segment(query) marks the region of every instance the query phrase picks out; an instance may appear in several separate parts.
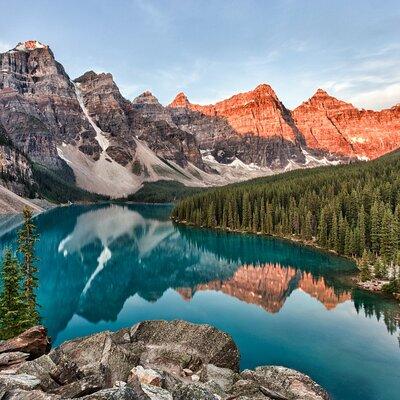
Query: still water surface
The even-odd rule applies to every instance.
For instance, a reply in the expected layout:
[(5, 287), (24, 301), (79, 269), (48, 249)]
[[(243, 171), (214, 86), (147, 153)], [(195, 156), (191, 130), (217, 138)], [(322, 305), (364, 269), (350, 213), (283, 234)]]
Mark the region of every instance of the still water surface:
[[(297, 369), (309, 375), (326, 388), (335, 400), (386, 400), (400, 398), (400, 365), (399, 330), (396, 324), (399, 308), (395, 303), (353, 288), (345, 278), (354, 273), (354, 264), (347, 260), (284, 241), (248, 235), (227, 234), (172, 225), (168, 218), (170, 206), (141, 206), (99, 205), (58, 208), (37, 217), (40, 239), (37, 248), (39, 259), (39, 299), (43, 321), (56, 345), (66, 340), (107, 329), (116, 330), (146, 319), (183, 319), (198, 323), (209, 323), (231, 334), (241, 351), (241, 368), (252, 368), (258, 365), (275, 364)], [(0, 247), (15, 245), (14, 221), (0, 222)]]

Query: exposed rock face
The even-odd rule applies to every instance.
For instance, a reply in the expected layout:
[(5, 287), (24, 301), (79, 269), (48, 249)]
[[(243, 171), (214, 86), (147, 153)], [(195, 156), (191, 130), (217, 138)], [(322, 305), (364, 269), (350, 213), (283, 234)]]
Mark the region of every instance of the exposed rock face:
[(200, 168), (204, 168), (199, 150), (194, 136), (187, 132), (181, 130), (174, 124), (165, 109), (150, 92), (146, 92), (139, 96), (132, 102), (123, 98), (114, 82), (111, 74), (96, 74), (92, 70), (75, 80), (81, 90), (85, 106), (92, 118), (102, 131), (109, 134), (112, 145), (112, 152), (105, 150), (113, 159), (116, 149), (127, 149), (131, 151), (131, 157), (127, 159), (123, 157), (118, 161), (124, 165), (135, 158), (136, 138), (146, 143), (150, 149), (154, 151), (156, 155), (164, 159), (176, 162), (179, 166), (186, 167), (190, 161)]
[(304, 137), (309, 147), (344, 155), (362, 157), (373, 159), (398, 148), (400, 144), (400, 107), (396, 106), (382, 111), (358, 110), (353, 105), (339, 100), (327, 94), (324, 90), (318, 89), (316, 93), (308, 100), (302, 104), (293, 111), (293, 119)]
[(99, 150), (99, 146), (95, 139), (95, 133), (83, 114), (75, 94), (73, 85), (61, 64), (56, 61), (52, 52), (48, 47), (35, 41), (29, 41), (18, 45), (14, 49), (0, 55), (0, 120), (8, 136), (14, 144), (32, 159), (55, 169), (67, 169), (65, 162), (58, 157), (57, 146), (63, 142), (75, 145), (85, 153), (95, 157)]
[(254, 400), (277, 399), (328, 400), (329, 396), (322, 388), (308, 377), (296, 371), (281, 367), (262, 367), (238, 373), (239, 352), (229, 335), (207, 325), (196, 325), (181, 321), (148, 321), (114, 333), (104, 332), (65, 343), (51, 352), (34, 360), (24, 362), (19, 368), (0, 374), (0, 398), (25, 400), (36, 399), (63, 399), (78, 398), (95, 400), (190, 400), (243, 399)]
[(263, 137), (277, 137), (294, 142), (300, 138), (298, 134), (297, 129), (293, 122), (290, 111), (285, 108), (269, 85), (261, 84), (253, 90), (249, 92), (237, 94), (226, 100), (221, 101), (213, 105), (202, 106), (195, 104), (191, 104), (183, 93), (178, 94), (177, 98), (169, 105), (172, 107), (185, 107), (209, 116), (220, 117), (225, 118), (233, 129), (240, 134), (251, 134)]

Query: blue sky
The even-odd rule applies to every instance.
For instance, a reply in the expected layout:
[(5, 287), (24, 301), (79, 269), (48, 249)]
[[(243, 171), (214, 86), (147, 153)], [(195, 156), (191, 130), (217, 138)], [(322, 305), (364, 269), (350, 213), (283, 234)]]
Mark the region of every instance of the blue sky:
[(179, 91), (184, 91), (191, 101), (205, 104), (228, 97), (237, 92), (250, 90), (261, 83), (269, 83), (287, 107), (294, 108), (313, 94), (319, 86), (335, 96), (364, 108), (382, 109), (400, 102), (400, 1), (340, 0), (331, 1), (319, 0), (245, 0), (240, 1), (144, 0), (83, 0), (55, 1), (41, 0), (17, 2), (0, 0), (1, 19), (0, 26), (0, 51), (5, 51), (24, 39), (36, 39), (49, 45), (72, 79), (89, 70), (111, 72), (124, 95), (131, 100), (145, 90), (151, 90), (163, 104), (168, 104)]

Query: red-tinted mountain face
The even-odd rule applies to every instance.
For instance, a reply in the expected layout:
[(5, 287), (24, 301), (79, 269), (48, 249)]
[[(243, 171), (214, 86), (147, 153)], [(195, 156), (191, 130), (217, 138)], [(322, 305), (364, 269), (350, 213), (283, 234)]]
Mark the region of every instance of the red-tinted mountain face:
[(358, 110), (353, 105), (337, 99), (320, 89), (308, 100), (291, 112), (284, 107), (270, 86), (264, 84), (251, 91), (236, 95), (212, 105), (204, 105), (192, 104), (183, 93), (178, 94), (170, 106), (174, 108), (186, 108), (206, 115), (224, 118), (237, 133), (243, 135), (252, 134), (264, 138), (279, 137), (293, 142), (298, 141), (302, 142), (310, 149), (320, 150), (341, 156), (375, 158), (400, 147), (400, 105), (396, 106), (390, 109), (380, 111)]
[(244, 93), (237, 94), (226, 100), (220, 101), (213, 105), (206, 105), (204, 106), (190, 103), (184, 93), (179, 93), (169, 107), (184, 107), (193, 111), (197, 111), (212, 117), (225, 117), (235, 131), (241, 134), (253, 134), (262, 137), (271, 137), (276, 136), (294, 142), (296, 138), (296, 131), (289, 111), (282, 104), (271, 87), (265, 84), (261, 84), (251, 91)]
[(333, 153), (362, 157), (375, 158), (400, 147), (400, 106), (380, 111), (359, 110), (352, 105), (339, 100), (329, 95), (320, 88), (310, 99), (299, 106), (292, 113), (294, 121), (305, 138), (308, 147), (329, 151)]

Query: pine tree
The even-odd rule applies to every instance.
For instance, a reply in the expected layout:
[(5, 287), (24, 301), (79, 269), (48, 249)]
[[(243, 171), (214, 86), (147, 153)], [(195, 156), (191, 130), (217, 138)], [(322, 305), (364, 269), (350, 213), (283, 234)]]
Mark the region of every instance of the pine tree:
[(36, 290), (38, 285), (36, 261), (35, 251), (34, 247), (38, 238), (36, 231), (36, 227), (32, 220), (32, 212), (28, 207), (23, 210), (24, 223), (18, 234), (18, 250), (22, 255), (23, 259), (21, 265), (23, 281), (23, 294), (25, 305), (25, 312), (26, 316), (25, 321), (26, 328), (39, 324), (40, 319), (37, 309), (37, 305)]
[(370, 262), (371, 262), (370, 255), (366, 249), (364, 249), (359, 265), (360, 273), (360, 277), (362, 281), (366, 281), (370, 279), (371, 279), (371, 275)]
[(0, 339), (8, 339), (19, 334), (24, 330), (25, 320), (25, 306), (23, 297), (20, 290), (21, 274), (20, 267), (17, 259), (12, 253), (10, 249), (6, 249), (4, 255), (1, 274), (3, 285), (3, 289), (0, 295)]

